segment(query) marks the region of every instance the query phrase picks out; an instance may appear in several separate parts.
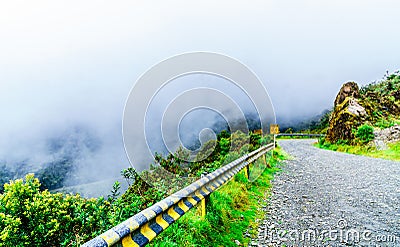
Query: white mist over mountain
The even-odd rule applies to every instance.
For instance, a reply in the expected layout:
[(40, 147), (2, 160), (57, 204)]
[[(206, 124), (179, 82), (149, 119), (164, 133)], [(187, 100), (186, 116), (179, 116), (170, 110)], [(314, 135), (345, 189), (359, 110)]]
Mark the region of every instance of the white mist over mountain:
[[(398, 13), (400, 2), (394, 0), (318, 1), (314, 0), (292, 1), (207, 1), (196, 3), (185, 1), (152, 2), (122, 1), (111, 3), (107, 1), (39, 1), (29, 2), (16, 0), (0, 2), (0, 117), (0, 164), (20, 164), (27, 170), (37, 171), (37, 167), (62, 158), (68, 148), (76, 151), (74, 162), (80, 165), (73, 178), (89, 181), (118, 176), (121, 168), (129, 165), (124, 153), (121, 130), (122, 114), (127, 96), (137, 78), (151, 66), (168, 57), (188, 51), (212, 51), (228, 55), (241, 61), (252, 69), (264, 83), (272, 99), (279, 123), (288, 122), (317, 114), (332, 106), (334, 98), (342, 83), (349, 80), (364, 84), (382, 77), (386, 70), (393, 71), (399, 69), (400, 55), (400, 35), (396, 26), (400, 21)], [(64, 140), (63, 148), (53, 150), (47, 145), (54, 139)]]

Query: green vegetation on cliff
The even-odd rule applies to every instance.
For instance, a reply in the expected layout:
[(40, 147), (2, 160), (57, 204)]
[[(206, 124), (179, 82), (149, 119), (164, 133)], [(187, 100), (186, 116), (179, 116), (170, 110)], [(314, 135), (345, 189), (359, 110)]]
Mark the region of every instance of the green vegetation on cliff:
[[(385, 131), (381, 131), (387, 128), (396, 126), (400, 124), (400, 72), (398, 71), (392, 74), (388, 74), (380, 81), (374, 82), (364, 86), (359, 89), (357, 84), (353, 82), (348, 82), (343, 85), (335, 100), (334, 108), (329, 117), (329, 125), (327, 125), (326, 137), (319, 140), (319, 146), (328, 149), (358, 154), (364, 154), (375, 157), (380, 157), (392, 159), (399, 159), (394, 150), (398, 150), (399, 132), (396, 128)], [(379, 136), (383, 133), (385, 136)], [(383, 146), (375, 146), (379, 144)]]
[[(119, 197), (119, 183), (116, 182), (110, 196), (106, 199), (102, 198), (85, 199), (78, 195), (55, 193), (51, 193), (47, 190), (41, 190), (41, 185), (38, 179), (31, 173), (24, 178), (11, 181), (4, 185), (4, 192), (0, 194), (0, 246), (78, 246), (155, 203), (185, 185), (177, 176), (166, 183), (159, 182), (156, 188), (148, 185), (132, 168), (122, 171), (122, 175), (130, 182), (129, 189)], [(242, 174), (237, 175), (226, 187), (219, 190), (212, 195), (207, 209), (209, 213), (204, 220), (195, 215), (195, 211), (189, 213), (188, 217), (163, 234), (163, 240), (168, 239), (169, 243), (175, 242), (180, 247), (182, 242), (195, 247), (199, 240), (194, 236), (201, 236), (211, 246), (222, 239), (218, 234), (210, 234), (206, 228), (210, 224), (216, 229), (223, 229), (233, 232), (227, 236), (246, 242), (238, 229), (245, 229), (254, 218), (257, 202), (254, 198), (257, 194), (257, 188), (266, 188), (271, 174), (276, 168), (268, 168), (260, 178), (264, 181), (258, 180), (253, 185), (244, 179)], [(157, 161), (162, 167), (179, 175), (190, 175), (198, 177), (203, 173), (211, 172), (216, 169), (265, 143), (270, 142), (270, 138), (252, 134), (248, 135), (238, 132), (231, 135), (224, 132), (218, 135), (214, 151), (202, 150), (199, 155), (199, 161), (187, 164), (182, 165), (181, 154), (171, 154), (166, 157), (160, 155), (156, 156)], [(182, 231), (179, 227), (189, 227), (183, 231), (189, 233), (183, 241), (173, 237), (174, 231)], [(153, 172), (140, 175), (157, 178), (157, 167), (153, 167)], [(211, 153), (208, 159), (200, 159), (204, 153)], [(233, 148), (232, 152), (226, 152), (226, 148), (232, 144)], [(191, 229), (198, 225), (198, 230)], [(245, 139), (250, 140), (248, 144)]]

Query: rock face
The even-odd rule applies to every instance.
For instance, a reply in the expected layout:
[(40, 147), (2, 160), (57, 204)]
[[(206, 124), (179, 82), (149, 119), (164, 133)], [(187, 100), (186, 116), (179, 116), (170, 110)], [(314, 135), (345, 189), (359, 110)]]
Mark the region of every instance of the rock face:
[(397, 124), (393, 126), (385, 129), (379, 130), (375, 130), (374, 133), (375, 138), (374, 141), (375, 144), (378, 149), (385, 149), (387, 148), (386, 143), (391, 143), (400, 141), (400, 125), (397, 125)]
[(334, 104), (334, 106), (341, 104), (347, 97), (358, 98), (360, 94), (359, 93), (359, 89), (358, 85), (354, 82), (348, 82), (344, 84), (343, 84), (337, 96), (336, 97)]
[(365, 120), (367, 116), (367, 113), (365, 109), (359, 102), (357, 98), (359, 97), (359, 89), (358, 85), (354, 82), (348, 82), (343, 85), (338, 94), (335, 100), (334, 105), (334, 110), (331, 116), (329, 123), (329, 127), (327, 133), (326, 140), (329, 142), (334, 143), (340, 140), (348, 140), (350, 141), (354, 139), (354, 135), (352, 129), (357, 129)]

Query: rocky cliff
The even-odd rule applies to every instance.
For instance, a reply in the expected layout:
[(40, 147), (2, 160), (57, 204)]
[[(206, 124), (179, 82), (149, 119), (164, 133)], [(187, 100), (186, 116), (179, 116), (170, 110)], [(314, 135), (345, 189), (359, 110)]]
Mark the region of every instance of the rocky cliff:
[(360, 105), (359, 98), (360, 94), (358, 85), (354, 82), (348, 82), (343, 85), (338, 94), (335, 100), (334, 105), (334, 109), (331, 115), (329, 123), (329, 127), (327, 133), (326, 140), (333, 143), (339, 140), (350, 140), (354, 139), (354, 134), (353, 129), (358, 127), (364, 122), (365, 122), (368, 116), (366, 111), (364, 107)]
[[(358, 85), (354, 82), (346, 82), (341, 88), (334, 102), (334, 108), (329, 120), (329, 127), (326, 136), (326, 141), (334, 143), (340, 140), (344, 140), (354, 144), (355, 134), (358, 127), (365, 124), (375, 127), (375, 132), (380, 133), (380, 129), (391, 128), (400, 122), (400, 72), (398, 71), (391, 75), (387, 74), (382, 81), (372, 83), (365, 86), (360, 89)], [(383, 141), (391, 139), (390, 137), (380, 138)], [(382, 132), (386, 135), (389, 130)], [(379, 133), (376, 136), (381, 136)]]

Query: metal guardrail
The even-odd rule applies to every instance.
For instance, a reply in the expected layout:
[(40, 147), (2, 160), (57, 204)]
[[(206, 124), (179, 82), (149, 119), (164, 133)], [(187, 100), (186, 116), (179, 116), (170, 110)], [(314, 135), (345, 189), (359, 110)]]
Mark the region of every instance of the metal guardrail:
[(282, 136), (292, 136), (307, 137), (322, 137), (326, 135), (322, 134), (313, 134), (297, 133), (281, 133), (276, 135), (277, 137)]
[(236, 174), (263, 155), (274, 148), (274, 144), (271, 143), (243, 156), (236, 160), (201, 178), (185, 188), (177, 192), (148, 208), (142, 211), (104, 233), (89, 241), (82, 246), (87, 247), (130, 246), (144, 246), (147, 244), (169, 226), (182, 216), (189, 210), (199, 203), (204, 201), (206, 197), (229, 180)]

